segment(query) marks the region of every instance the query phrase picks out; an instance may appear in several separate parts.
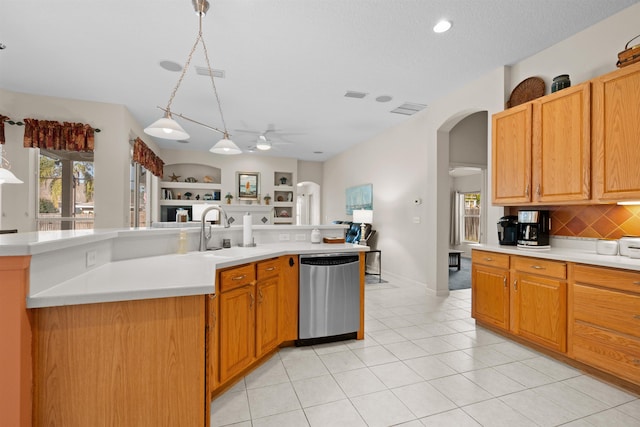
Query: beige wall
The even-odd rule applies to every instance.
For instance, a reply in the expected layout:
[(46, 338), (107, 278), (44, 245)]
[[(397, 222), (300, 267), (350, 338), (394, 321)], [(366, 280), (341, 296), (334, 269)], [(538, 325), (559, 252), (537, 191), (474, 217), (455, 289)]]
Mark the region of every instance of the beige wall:
[[(11, 92), (0, 89), (0, 112), (16, 120), (31, 118), (86, 123), (102, 131), (95, 136), (94, 166), (95, 170), (95, 228), (129, 227), (129, 178), (130, 148), (129, 140), (131, 136), (140, 136), (152, 149), (157, 150), (156, 144), (144, 135), (141, 127), (137, 124), (124, 106)], [(21, 232), (35, 230), (37, 190), (37, 160), (33, 154), (35, 149), (23, 148), (24, 127), (7, 125), (5, 129), (6, 139), (6, 153), (12, 164), (13, 170), (25, 183), (21, 185), (4, 185), (2, 195), (2, 228), (16, 228)]]

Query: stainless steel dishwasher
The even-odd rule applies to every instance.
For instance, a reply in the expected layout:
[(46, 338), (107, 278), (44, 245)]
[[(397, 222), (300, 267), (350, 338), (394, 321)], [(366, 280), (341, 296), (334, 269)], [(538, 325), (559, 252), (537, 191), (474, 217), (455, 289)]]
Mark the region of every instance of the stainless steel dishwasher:
[(297, 346), (355, 338), (356, 334), (360, 327), (360, 276), (359, 255), (351, 253), (333, 253), (329, 254), (313, 254), (300, 256), (299, 298), (299, 338), (296, 342)]

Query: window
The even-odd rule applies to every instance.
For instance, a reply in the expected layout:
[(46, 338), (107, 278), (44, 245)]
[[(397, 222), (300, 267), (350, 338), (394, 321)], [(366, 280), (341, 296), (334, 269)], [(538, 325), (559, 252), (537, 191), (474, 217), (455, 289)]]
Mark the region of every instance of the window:
[(463, 193), (460, 195), (461, 199), (460, 208), (461, 230), (463, 230), (463, 241), (479, 243), (480, 229), (480, 192), (473, 192), (471, 193)]
[(38, 210), (37, 222), (39, 231), (51, 230), (93, 229), (94, 219), (94, 176), (93, 153), (81, 152), (71, 152), (59, 150), (47, 150), (41, 149), (39, 157)]
[(138, 163), (131, 161), (130, 174), (130, 227), (144, 227), (150, 225), (148, 193), (150, 186), (151, 173)]

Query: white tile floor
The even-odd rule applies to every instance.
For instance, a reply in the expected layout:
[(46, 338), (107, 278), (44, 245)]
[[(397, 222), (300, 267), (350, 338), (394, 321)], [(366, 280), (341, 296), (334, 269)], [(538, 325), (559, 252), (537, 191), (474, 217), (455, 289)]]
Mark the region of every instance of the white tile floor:
[(604, 426), (640, 426), (640, 401), (638, 397), (583, 374), (577, 370), (503, 338), (476, 325), (470, 317), (470, 290), (453, 291), (447, 298), (429, 296), (423, 287), (408, 284), (387, 283), (366, 286), (366, 339), (298, 348), (285, 348), (212, 403), (212, 426), (393, 426), (552, 426), (561, 425), (575, 427)]

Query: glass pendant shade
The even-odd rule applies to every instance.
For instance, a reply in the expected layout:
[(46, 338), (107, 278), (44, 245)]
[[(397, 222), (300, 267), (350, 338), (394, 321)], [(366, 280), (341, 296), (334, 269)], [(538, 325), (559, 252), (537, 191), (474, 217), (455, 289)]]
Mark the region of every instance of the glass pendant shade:
[(22, 184), (23, 182), (14, 175), (10, 170), (3, 168), (0, 167), (0, 184)]
[(213, 153), (226, 155), (230, 155), (241, 154), (242, 152), (236, 144), (227, 138), (223, 138), (214, 145), (209, 151)]
[(152, 136), (159, 138), (173, 140), (184, 140), (190, 137), (188, 133), (174, 120), (169, 117), (162, 117), (143, 130), (144, 132)]

